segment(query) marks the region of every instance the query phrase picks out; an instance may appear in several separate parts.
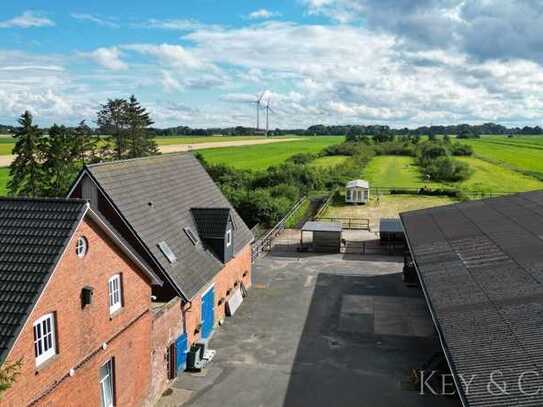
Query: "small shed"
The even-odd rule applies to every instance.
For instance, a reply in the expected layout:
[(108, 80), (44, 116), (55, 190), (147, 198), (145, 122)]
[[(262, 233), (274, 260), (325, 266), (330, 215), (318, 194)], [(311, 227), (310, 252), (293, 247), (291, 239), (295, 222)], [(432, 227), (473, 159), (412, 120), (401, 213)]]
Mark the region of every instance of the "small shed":
[(381, 243), (405, 243), (405, 236), (402, 224), (399, 218), (381, 218), (380, 221), (379, 231)]
[(351, 181), (346, 184), (346, 203), (353, 203), (355, 204), (368, 203), (369, 199), (369, 182), (364, 180), (359, 179)]
[[(339, 253), (341, 248), (342, 228), (341, 224), (324, 222), (308, 221), (301, 230), (300, 243), (301, 250), (304, 250), (309, 247), (312, 251), (328, 253)], [(312, 234), (312, 240), (311, 244), (307, 244), (304, 247), (304, 233), (311, 232)]]

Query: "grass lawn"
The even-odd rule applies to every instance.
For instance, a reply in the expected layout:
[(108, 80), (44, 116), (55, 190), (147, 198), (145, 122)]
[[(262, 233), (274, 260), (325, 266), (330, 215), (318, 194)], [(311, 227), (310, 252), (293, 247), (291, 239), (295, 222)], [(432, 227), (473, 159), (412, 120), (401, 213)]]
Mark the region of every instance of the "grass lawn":
[(443, 184), (432, 182), (425, 182), (420, 173), (419, 169), (415, 164), (413, 157), (401, 156), (379, 156), (372, 159), (363, 172), (362, 177), (370, 182), (370, 187), (412, 188), (419, 188), (425, 186), (433, 188), (443, 187)]
[(344, 137), (336, 136), (316, 136), (303, 139), (305, 140), (260, 145), (218, 148), (202, 150), (200, 152), (209, 163), (216, 164), (225, 164), (239, 169), (262, 170), (274, 165), (280, 164), (293, 155), (300, 153), (316, 153), (331, 145), (338, 144), (344, 141)]
[(543, 182), (531, 177), (501, 166), (487, 162), (478, 158), (468, 157), (461, 157), (460, 160), (468, 163), (473, 171), (473, 173), (469, 179), (456, 185), (462, 190), (467, 191), (498, 192), (519, 192), (539, 189), (543, 189)]
[(329, 168), (334, 167), (346, 161), (349, 157), (347, 156), (325, 156), (327, 157), (322, 157), (318, 158), (310, 163), (311, 166), (319, 168)]
[(321, 217), (328, 218), (338, 217), (347, 218), (361, 218), (370, 219), (371, 230), (377, 229), (380, 218), (397, 218), (401, 212), (409, 211), (419, 209), (450, 204), (457, 202), (452, 199), (447, 197), (437, 197), (413, 195), (383, 195), (378, 197), (370, 197), (370, 201), (368, 205), (348, 205), (337, 202), (327, 208)]
[(0, 168), (0, 196), (4, 196), (7, 194), (6, 187), (8, 182), (9, 174), (9, 168)]

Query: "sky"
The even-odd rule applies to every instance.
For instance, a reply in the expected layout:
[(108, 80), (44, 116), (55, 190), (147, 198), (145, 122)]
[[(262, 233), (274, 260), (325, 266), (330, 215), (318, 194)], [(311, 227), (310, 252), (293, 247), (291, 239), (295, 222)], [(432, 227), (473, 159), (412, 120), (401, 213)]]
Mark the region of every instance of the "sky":
[(40, 126), (55, 123), (71, 125), (86, 119), (92, 126), (99, 106), (111, 98), (135, 96), (151, 111), (156, 127), (183, 126), (199, 127), (256, 126), (255, 100), (259, 94), (271, 105), (270, 122), (271, 128), (303, 128), (313, 124), (386, 124), (396, 127), (442, 124), (496, 122), (512, 126), (539, 125), (543, 110), (543, 2), (537, 0), (199, 0), (113, 1), (5, 1), (0, 10), (0, 123), (13, 125), (24, 110), (31, 110)]

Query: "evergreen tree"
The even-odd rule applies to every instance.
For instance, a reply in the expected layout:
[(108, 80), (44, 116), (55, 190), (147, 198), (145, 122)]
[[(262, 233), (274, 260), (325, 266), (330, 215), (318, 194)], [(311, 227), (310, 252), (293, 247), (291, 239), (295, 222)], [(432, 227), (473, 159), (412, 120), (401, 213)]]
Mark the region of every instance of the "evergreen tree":
[[(127, 153), (126, 131), (127, 123), (127, 112), (128, 104), (125, 99), (108, 99), (107, 103), (101, 106), (101, 110), (97, 114), (97, 124), (102, 134), (107, 135), (106, 144), (110, 145), (113, 151), (112, 158), (115, 159), (122, 159), (126, 157)], [(110, 150), (104, 148), (104, 152)]]
[(94, 135), (92, 130), (83, 120), (79, 123), (78, 127), (74, 129), (73, 135), (74, 139), (74, 150), (73, 154), (76, 160), (79, 160), (83, 164), (97, 162), (98, 160), (98, 146), (99, 138)]
[(43, 191), (44, 195), (52, 197), (58, 197), (65, 196), (78, 170), (78, 148), (76, 148), (76, 140), (72, 131), (64, 126), (59, 126), (55, 124), (50, 128), (48, 137), (44, 139), (40, 147), (42, 153), (44, 174)]
[(41, 163), (40, 147), (44, 138), (42, 131), (34, 124), (32, 115), (29, 111), (25, 111), (18, 120), (20, 126), (16, 130), (14, 137), (16, 141), (13, 149), (13, 153), (16, 157), (10, 166), (10, 180), (7, 187), (10, 195), (34, 197), (40, 196), (43, 192), (43, 169)]
[(130, 158), (135, 158), (158, 154), (158, 147), (154, 139), (155, 135), (147, 130), (153, 123), (149, 114), (143, 106), (138, 101), (133, 94), (128, 101), (126, 111), (127, 135), (127, 156)]

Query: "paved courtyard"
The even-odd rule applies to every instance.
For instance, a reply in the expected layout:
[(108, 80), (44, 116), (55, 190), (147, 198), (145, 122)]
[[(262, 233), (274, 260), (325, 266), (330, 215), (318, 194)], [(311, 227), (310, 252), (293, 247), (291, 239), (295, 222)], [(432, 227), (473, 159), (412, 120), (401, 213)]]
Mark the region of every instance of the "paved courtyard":
[(159, 403), (160, 407), (171, 406), (216, 407), (222, 406), (249, 407), (355, 406), (360, 407), (460, 406), (457, 400), (419, 394), (415, 391), (405, 390), (408, 369), (420, 367), (439, 347), (434, 337), (432, 324), (419, 289), (405, 287), (401, 280), (401, 259), (394, 258), (362, 257), (355, 255), (299, 255), (291, 252), (259, 259), (254, 270), (254, 286), (238, 313), (217, 330), (211, 342), (211, 348), (218, 350), (216, 358), (204, 372), (196, 374), (185, 373), (175, 382), (169, 395), (163, 397)]

